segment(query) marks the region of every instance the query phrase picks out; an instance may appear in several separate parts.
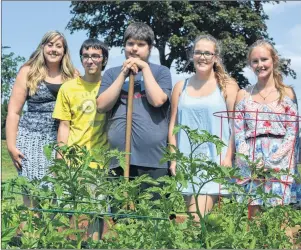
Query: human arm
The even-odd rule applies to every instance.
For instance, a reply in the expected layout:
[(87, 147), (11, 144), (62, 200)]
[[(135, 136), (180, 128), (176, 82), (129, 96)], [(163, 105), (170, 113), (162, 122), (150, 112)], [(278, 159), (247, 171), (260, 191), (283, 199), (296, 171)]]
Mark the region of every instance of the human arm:
[[(58, 132), (57, 137), (57, 141), (59, 145), (60, 146), (67, 145), (68, 141), (69, 134), (70, 130), (70, 121), (62, 120), (61, 120), (59, 124)], [(60, 153), (58, 151), (56, 157), (56, 158), (61, 159), (62, 157)]]
[(245, 138), (246, 133), (245, 128), (246, 130), (245, 115), (245, 106), (243, 100), (245, 96), (245, 90), (240, 90), (237, 95), (237, 97), (235, 103), (234, 123), (233, 126), (234, 130), (231, 132), (234, 133), (234, 139), (236, 151), (238, 153), (243, 154), (247, 156), (249, 155), (249, 146), (246, 142), (246, 136)]
[(126, 67), (131, 68), (135, 65), (138, 68), (134, 70), (134, 74), (138, 73), (138, 69), (142, 71), (145, 89), (146, 96), (148, 103), (154, 107), (160, 107), (169, 99), (172, 87), (171, 74), (168, 68), (164, 66), (160, 66), (158, 71), (155, 76), (151, 69), (150, 64), (138, 58), (130, 58), (125, 61), (124, 65), (129, 65)]
[[(286, 88), (286, 94), (292, 101), (283, 101), (283, 105), (285, 110), (284, 121), (283, 123), (286, 130), (285, 135), (281, 143), (276, 151), (271, 153), (266, 161), (266, 165), (270, 168), (279, 168), (279, 166), (283, 166), (283, 164), (279, 164), (283, 159), (284, 157), (289, 155), (290, 160), (294, 160), (294, 156), (292, 155), (294, 152), (296, 142), (297, 144), (299, 130), (298, 113), (298, 108), (297, 103), (296, 96), (294, 92), (291, 88)], [(284, 167), (288, 167), (294, 164), (293, 162), (289, 163)]]
[[(71, 114), (71, 110), (69, 98), (68, 93), (68, 91), (65, 91), (64, 84), (60, 89), (58, 93), (56, 102), (54, 110), (52, 116), (55, 120), (56, 119), (60, 120), (57, 137), (57, 142), (59, 146), (67, 145), (69, 136), (70, 128), (70, 122), (72, 117)], [(57, 158), (62, 158), (59, 152), (57, 154)]]
[(19, 150), (16, 146), (16, 141), (19, 122), (22, 110), (26, 100), (28, 92), (26, 84), (28, 71), (29, 71), (29, 66), (23, 66), (17, 75), (12, 91), (8, 106), (8, 111), (6, 123), (6, 135), (7, 145), (8, 151), (11, 157), (15, 167), (20, 171), (22, 167), (21, 165), (21, 161), (24, 156)]
[(145, 68), (144, 66), (142, 70), (145, 88), (146, 96), (149, 103), (154, 107), (160, 107), (169, 99), (172, 87), (171, 79), (171, 75), (169, 69), (167, 68), (162, 66), (158, 75), (156, 80), (155, 77), (152, 72), (150, 66), (146, 63)]
[[(173, 130), (177, 122), (177, 114), (179, 98), (183, 89), (184, 81), (177, 82), (173, 90), (171, 100), (171, 116), (169, 125), (168, 136), (168, 140), (169, 144), (176, 146), (177, 146), (176, 137), (177, 136), (173, 134)], [(176, 174), (176, 161), (171, 161), (170, 170), (171, 173), (174, 177)], [(171, 151), (174, 152), (173, 148), (170, 148)]]
[(100, 113), (104, 113), (112, 109), (116, 103), (120, 95), (121, 90), (129, 71), (129, 69), (122, 67), (121, 70), (116, 79), (114, 79), (113, 70), (110, 69), (105, 72), (103, 77), (99, 91), (99, 95), (96, 100), (97, 110)]
[[(232, 162), (234, 157), (235, 150), (234, 129), (234, 124), (233, 120), (234, 116), (234, 112), (228, 112), (230, 131), (230, 135), (229, 142), (226, 153), (225, 157), (220, 165), (225, 166), (232, 166)], [(234, 111), (234, 106), (239, 89), (239, 88), (238, 84), (234, 81), (232, 80), (227, 84), (226, 89), (226, 101), (227, 111)]]

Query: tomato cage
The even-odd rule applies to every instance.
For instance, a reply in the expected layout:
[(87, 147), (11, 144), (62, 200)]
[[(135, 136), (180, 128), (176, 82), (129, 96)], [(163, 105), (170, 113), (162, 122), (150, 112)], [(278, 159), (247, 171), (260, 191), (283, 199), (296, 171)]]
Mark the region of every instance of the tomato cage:
[[(225, 122), (230, 123), (231, 133), (234, 133), (236, 153), (247, 155), (248, 160), (254, 162), (259, 159), (260, 166), (268, 171), (278, 172), (285, 169), (289, 174), (284, 175), (286, 178), (275, 179), (275, 177), (259, 176), (256, 178), (252, 178), (252, 180), (262, 184), (277, 182), (283, 184), (284, 186), (280, 205), (284, 205), (285, 196), (287, 195), (289, 185), (292, 185), (293, 181), (292, 175), (298, 174), (297, 165), (299, 138), (299, 124), (301, 120), (301, 116), (300, 116), (294, 112), (287, 113), (289, 112), (282, 113), (261, 111), (257, 110), (221, 111), (213, 113), (215, 117), (220, 118), (220, 133), (219, 137), (223, 139), (223, 126), (225, 126)], [(275, 152), (283, 157), (283, 160), (278, 162), (274, 161), (273, 164), (267, 164), (269, 157), (265, 156)], [(243, 185), (251, 179), (244, 175), (244, 180), (241, 180), (236, 177), (233, 177), (237, 184), (241, 184)], [(260, 148), (260, 139), (267, 143)], [(235, 166), (238, 161), (238, 154), (235, 157)], [(243, 145), (240, 149), (239, 140), (241, 140)], [(222, 156), (220, 153), (220, 165), (222, 162)], [(276, 140), (274, 147), (274, 149), (271, 144)], [(248, 202), (248, 209), (251, 205), (251, 202)], [(221, 193), (219, 193), (219, 202), (221, 198)]]

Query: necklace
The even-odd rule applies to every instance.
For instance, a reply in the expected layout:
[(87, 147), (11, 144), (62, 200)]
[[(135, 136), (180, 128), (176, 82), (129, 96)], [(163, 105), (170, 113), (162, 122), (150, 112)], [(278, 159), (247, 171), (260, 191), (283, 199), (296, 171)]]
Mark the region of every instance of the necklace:
[(268, 96), (273, 92), (276, 90), (274, 89), (273, 89), (264, 97), (260, 92), (257, 86), (257, 85), (256, 83), (256, 88), (258, 92), (258, 94), (263, 98), (264, 102)]

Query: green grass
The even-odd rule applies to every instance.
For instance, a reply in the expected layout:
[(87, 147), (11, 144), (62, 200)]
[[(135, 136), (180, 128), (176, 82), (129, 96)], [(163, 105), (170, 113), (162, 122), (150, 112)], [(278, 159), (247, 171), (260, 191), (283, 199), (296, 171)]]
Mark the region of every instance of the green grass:
[(2, 139), (1, 144), (1, 182), (5, 182), (5, 181), (15, 177), (17, 176), (17, 172), (16, 169), (13, 164), (12, 159), (11, 159), (6, 146), (6, 141)]
[[(7, 141), (3, 140), (1, 142), (1, 183), (2, 183), (10, 179), (17, 177), (17, 171), (13, 164), (12, 159), (11, 159), (7, 149), (6, 142)], [(14, 202), (17, 204), (22, 204), (22, 196), (18, 194), (16, 194), (14, 195), (15, 199)], [(17, 191), (19, 190), (14, 190)]]

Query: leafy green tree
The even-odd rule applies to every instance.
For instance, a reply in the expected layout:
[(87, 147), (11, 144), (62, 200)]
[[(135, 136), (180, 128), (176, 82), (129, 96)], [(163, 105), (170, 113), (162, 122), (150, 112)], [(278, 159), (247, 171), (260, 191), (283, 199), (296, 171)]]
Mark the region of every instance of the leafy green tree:
[[(269, 36), (267, 30), (267, 26), (265, 22), (268, 18), (263, 9), (263, 4), (259, 1), (185, 1), (103, 1), (99, 2), (81, 1), (72, 1), (70, 6), (73, 16), (66, 27), (72, 32), (82, 30), (86, 30), (88, 35), (92, 37), (103, 36), (109, 46), (122, 46), (123, 33), (130, 22), (139, 21), (149, 24), (153, 29), (155, 34), (155, 45), (159, 52), (160, 60), (161, 64), (170, 68), (173, 62), (175, 63), (177, 72), (193, 72), (193, 66), (190, 62), (190, 52), (192, 43), (195, 37), (199, 34), (209, 33), (221, 41), (224, 52), (224, 63), (228, 71), (239, 82), (240, 86), (244, 86), (248, 84), (248, 80), (243, 76), (243, 69), (246, 65), (246, 58), (247, 48), (258, 39), (263, 38), (273, 41)], [(289, 68), (290, 63), (290, 59), (282, 59), (282, 64), (281, 68), (284, 74), (296, 78), (296, 74), (293, 70)]]
[(25, 61), (25, 58), (20, 56), (16, 56), (13, 52), (8, 53), (4, 53), (5, 48), (6, 49), (7, 49), (11, 48), (7, 46), (2, 46), (1, 77), (1, 128), (2, 132), (1, 135), (1, 139), (5, 139), (5, 127), (8, 108), (8, 102), (12, 87), (13, 83), (14, 83), (18, 70), (19, 65)]

